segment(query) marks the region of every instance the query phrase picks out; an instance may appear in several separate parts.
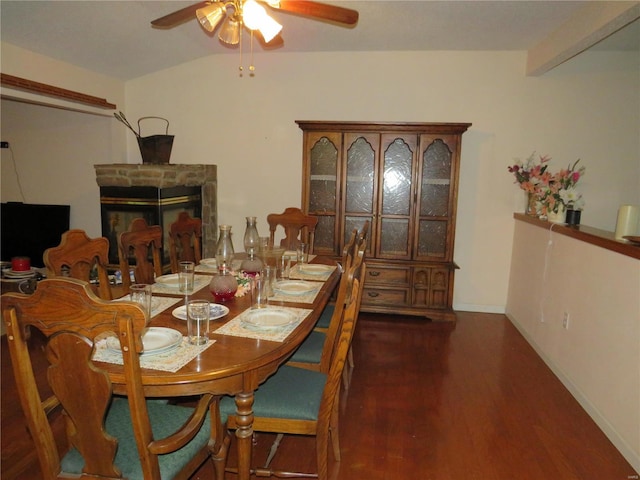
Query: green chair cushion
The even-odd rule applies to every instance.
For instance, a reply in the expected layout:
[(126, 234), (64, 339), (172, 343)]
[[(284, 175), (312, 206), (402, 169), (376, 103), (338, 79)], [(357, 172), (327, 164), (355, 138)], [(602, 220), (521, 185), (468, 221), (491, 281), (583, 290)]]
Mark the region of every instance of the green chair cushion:
[[(254, 396), (253, 413), (255, 417), (281, 418), (288, 419), (317, 421), (322, 396), (327, 377), (326, 374), (314, 371), (284, 365), (272, 376), (257, 389)], [(226, 396), (221, 399), (220, 411), (224, 422), (228, 415), (236, 415), (236, 405), (233, 397)]]
[(312, 331), (304, 341), (298, 348), (290, 359), (290, 361), (305, 363), (320, 363), (323, 349), (326, 339), (326, 335), (324, 332)]
[[(128, 401), (123, 398), (114, 398), (108, 412), (105, 424), (105, 428), (108, 433), (118, 439), (118, 447), (114, 463), (121, 470), (123, 477), (133, 480), (144, 480), (138, 452), (133, 432), (131, 418)], [(154, 438), (159, 439), (169, 436), (181, 427), (191, 414), (193, 409), (169, 404), (165, 401), (148, 400), (147, 405)], [(208, 415), (199, 433), (186, 445), (178, 451), (158, 457), (161, 474), (161, 478), (166, 480), (174, 478), (182, 469), (210, 439), (210, 423)], [(84, 459), (74, 447), (64, 457), (61, 462), (63, 472), (80, 474), (84, 465)]]
[(335, 309), (335, 305), (328, 304), (324, 309), (316, 323), (316, 328), (323, 328), (328, 329)]

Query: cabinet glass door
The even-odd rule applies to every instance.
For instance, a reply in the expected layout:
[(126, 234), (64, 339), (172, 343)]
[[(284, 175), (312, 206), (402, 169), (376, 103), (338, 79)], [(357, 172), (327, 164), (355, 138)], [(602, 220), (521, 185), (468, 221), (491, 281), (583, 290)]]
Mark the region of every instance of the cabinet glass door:
[[(377, 150), (379, 146), (379, 134), (366, 134), (350, 133), (345, 135), (346, 160), (345, 187), (344, 229), (343, 234), (342, 247), (348, 242), (353, 229), (361, 230), (366, 220), (372, 220), (375, 204), (375, 175), (377, 163)], [(371, 245), (371, 236), (369, 235), (367, 244)]]
[(308, 213), (317, 216), (319, 220), (315, 230), (314, 247), (314, 253), (332, 255), (336, 254), (336, 213), (338, 209), (338, 199), (337, 195), (338, 177), (339, 154), (341, 146), (339, 134), (328, 134), (324, 135), (309, 135), (309, 142), (309, 183)]
[(413, 136), (399, 137), (391, 135), (383, 135), (382, 140), (383, 153), (380, 188), (380, 204), (378, 220), (379, 243), (377, 257), (384, 258), (406, 259), (410, 257), (410, 242), (412, 203), (412, 182), (414, 161), (417, 139)]
[(450, 194), (452, 174), (452, 153), (446, 142), (441, 138), (422, 137), (422, 168), (421, 173), (418, 230), (417, 257), (421, 259), (444, 259), (448, 255), (447, 245), (450, 217)]

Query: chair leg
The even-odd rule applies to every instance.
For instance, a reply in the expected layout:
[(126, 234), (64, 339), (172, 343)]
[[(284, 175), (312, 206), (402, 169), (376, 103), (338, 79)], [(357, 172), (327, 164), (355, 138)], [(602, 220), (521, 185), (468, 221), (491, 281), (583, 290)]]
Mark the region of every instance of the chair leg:
[(272, 460), (275, 455), (280, 444), (284, 436), (284, 434), (280, 433), (278, 433), (273, 443), (265, 463), (264, 468), (268, 468)]
[(316, 447), (318, 476), (318, 480), (328, 480), (328, 451), (329, 431), (318, 431), (316, 437)]
[(216, 480), (224, 480), (225, 476), (225, 469), (231, 440), (231, 436), (226, 426), (222, 425), (219, 409), (219, 396), (211, 403), (209, 408), (211, 425), (211, 438), (209, 442), (209, 446), (214, 467)]
[(345, 391), (349, 389), (351, 379), (353, 371), (355, 366), (353, 356), (352, 346), (350, 346), (348, 351), (348, 355), (347, 362), (344, 367), (342, 376), (343, 384)]
[(341, 462), (341, 457), (339, 441), (339, 399), (340, 395), (338, 390), (334, 403), (331, 415), (330, 426), (330, 437), (331, 439), (334, 458), (336, 462)]

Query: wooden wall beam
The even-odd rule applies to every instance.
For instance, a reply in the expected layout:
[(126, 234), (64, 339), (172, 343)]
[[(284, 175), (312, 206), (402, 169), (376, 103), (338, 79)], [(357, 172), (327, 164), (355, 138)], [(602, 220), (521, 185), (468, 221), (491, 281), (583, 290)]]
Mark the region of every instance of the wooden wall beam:
[(105, 99), (73, 91), (38, 82), (2, 73), (0, 75), (0, 83), (5, 86), (29, 92), (46, 96), (53, 97), (106, 109), (117, 109), (116, 105), (110, 103)]

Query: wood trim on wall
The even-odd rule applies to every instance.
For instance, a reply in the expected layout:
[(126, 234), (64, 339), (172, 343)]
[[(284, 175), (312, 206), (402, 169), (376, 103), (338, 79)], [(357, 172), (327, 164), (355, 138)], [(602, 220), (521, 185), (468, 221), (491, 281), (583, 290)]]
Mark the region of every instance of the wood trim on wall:
[(0, 75), (0, 83), (5, 86), (22, 90), (41, 95), (53, 97), (106, 109), (117, 109), (116, 105), (110, 103), (105, 99), (81, 93), (30, 80), (2, 73)]
[(640, 246), (635, 245), (624, 241), (615, 239), (615, 233), (583, 225), (569, 226), (562, 224), (556, 224), (541, 220), (536, 217), (518, 213), (514, 213), (514, 219), (521, 221), (543, 228), (552, 230), (557, 233), (571, 237), (581, 241), (640, 260)]

